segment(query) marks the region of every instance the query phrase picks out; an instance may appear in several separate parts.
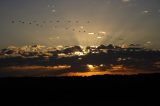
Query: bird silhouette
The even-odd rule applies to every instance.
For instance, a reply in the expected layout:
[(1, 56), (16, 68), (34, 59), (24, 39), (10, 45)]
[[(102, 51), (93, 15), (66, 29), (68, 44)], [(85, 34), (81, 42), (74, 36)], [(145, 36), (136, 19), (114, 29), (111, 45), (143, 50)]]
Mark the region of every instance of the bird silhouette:
[(13, 23), (15, 23), (15, 21), (10, 21)]

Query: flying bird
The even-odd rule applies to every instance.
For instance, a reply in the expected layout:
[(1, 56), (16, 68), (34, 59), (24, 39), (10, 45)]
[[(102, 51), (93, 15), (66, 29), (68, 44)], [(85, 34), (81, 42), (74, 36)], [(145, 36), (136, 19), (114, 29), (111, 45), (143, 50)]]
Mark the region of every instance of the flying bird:
[(38, 21), (35, 20), (32, 22), (36, 23)]
[(68, 22), (69, 23), (71, 23), (70, 19)]
[(50, 20), (49, 23), (52, 23), (54, 21)]
[(87, 21), (87, 23), (90, 23), (90, 21)]
[(44, 25), (46, 22), (47, 21), (43, 21)]
[(65, 28), (67, 30), (70, 28)]
[(12, 23), (15, 23), (15, 21), (12, 21)]

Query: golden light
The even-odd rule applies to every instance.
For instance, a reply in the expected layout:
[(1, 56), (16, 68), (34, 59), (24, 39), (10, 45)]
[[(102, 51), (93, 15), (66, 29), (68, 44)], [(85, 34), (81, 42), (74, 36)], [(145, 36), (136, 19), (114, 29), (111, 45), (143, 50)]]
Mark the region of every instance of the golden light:
[(101, 63), (100, 67), (104, 67), (106, 65), (102, 64)]
[(88, 70), (91, 71), (96, 71), (96, 67), (94, 65), (88, 64), (87, 63)]
[(96, 33), (87, 33), (90, 35), (94, 35)]
[(112, 67), (112, 70), (115, 71), (120, 71), (125, 69), (126, 68), (122, 65), (116, 65)]
[(80, 26), (81, 29), (84, 29), (84, 26)]
[(83, 56), (84, 54), (85, 53), (81, 52), (76, 51), (75, 53), (74, 51), (74, 54), (79, 56)]
[(18, 71), (21, 70), (25, 71), (28, 70), (26, 71), (38, 70), (42, 70), (55, 71), (60, 70), (69, 69), (72, 67), (68, 65), (59, 65), (57, 66), (46, 66), (48, 67), (42, 66), (15, 66), (4, 68), (4, 70), (14, 70)]
[(98, 32), (101, 34), (104, 34), (105, 36), (106, 32), (102, 31)]
[(128, 48), (128, 45), (126, 44), (122, 44), (121, 48)]
[(71, 68), (71, 66), (65, 65), (61, 65), (57, 66), (50, 66), (46, 67), (46, 69), (55, 70), (60, 70), (67, 69)]
[(86, 66), (90, 69), (93, 69), (94, 67), (94, 66), (89, 64)]
[(103, 38), (99, 36), (98, 38), (97, 36), (97, 39), (101, 39)]
[(108, 74), (108, 75), (113, 73), (109, 72), (105, 71), (107, 72), (75, 72), (77, 73), (73, 72), (67, 73), (59, 75), (58, 76), (58, 77), (69, 76), (75, 76), (84, 77), (88, 77), (96, 75), (104, 75)]
[(59, 59), (60, 58), (67, 57), (67, 55), (63, 53), (59, 53), (61, 54), (58, 54)]

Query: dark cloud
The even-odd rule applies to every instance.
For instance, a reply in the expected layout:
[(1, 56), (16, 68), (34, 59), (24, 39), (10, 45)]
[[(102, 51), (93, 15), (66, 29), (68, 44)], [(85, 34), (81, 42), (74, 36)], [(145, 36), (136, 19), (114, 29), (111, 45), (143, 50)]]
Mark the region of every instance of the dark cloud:
[(129, 47), (124, 48), (110, 44), (111, 45), (101, 45), (97, 47), (91, 47), (89, 46), (85, 48), (80, 46), (70, 46), (53, 48), (40, 45), (26, 46), (19, 48), (20, 47), (11, 46), (7, 48), (0, 51), (0, 77), (20, 77), (25, 76), (29, 77), (42, 76), (89, 76), (95, 75), (114, 74), (126, 74), (151, 73), (159, 73), (160, 63), (159, 65), (160, 59), (160, 52), (158, 51), (146, 50), (145, 48), (141, 48), (140, 45), (134, 44), (128, 45)]

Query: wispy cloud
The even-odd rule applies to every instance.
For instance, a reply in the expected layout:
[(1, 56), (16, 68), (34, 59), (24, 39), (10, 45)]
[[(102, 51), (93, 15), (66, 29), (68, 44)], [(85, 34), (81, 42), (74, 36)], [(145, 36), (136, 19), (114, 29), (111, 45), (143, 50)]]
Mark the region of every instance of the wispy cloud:
[(151, 12), (152, 11), (146, 10), (142, 12), (144, 13), (142, 14), (147, 14)]
[(87, 33), (90, 35), (94, 35), (96, 33)]
[(120, 0), (123, 2), (130, 2), (132, 0)]

